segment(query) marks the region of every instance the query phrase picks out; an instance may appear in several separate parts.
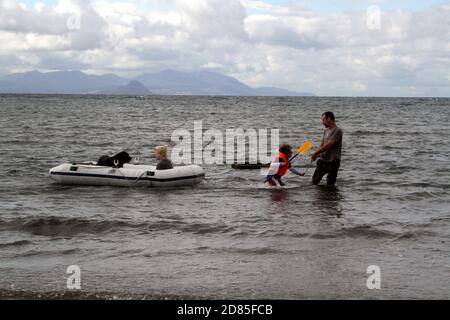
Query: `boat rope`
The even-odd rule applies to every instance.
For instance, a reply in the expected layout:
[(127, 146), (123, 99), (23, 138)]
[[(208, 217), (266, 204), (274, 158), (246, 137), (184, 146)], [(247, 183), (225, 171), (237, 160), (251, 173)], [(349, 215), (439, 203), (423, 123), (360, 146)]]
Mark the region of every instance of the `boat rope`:
[(119, 173), (128, 181), (131, 181), (133, 183), (138, 182), (146, 173), (147, 175), (147, 171), (142, 172), (139, 176), (134, 179), (134, 178), (132, 179), (126, 176), (122, 173), (120, 169), (118, 169)]

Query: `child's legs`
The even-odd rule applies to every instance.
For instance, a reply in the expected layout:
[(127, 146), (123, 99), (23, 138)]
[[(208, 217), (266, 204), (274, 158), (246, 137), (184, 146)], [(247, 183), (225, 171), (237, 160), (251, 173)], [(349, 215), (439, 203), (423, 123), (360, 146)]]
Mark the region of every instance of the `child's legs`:
[(281, 181), (281, 177), (272, 177), (272, 178), (268, 180), (269, 185), (272, 186), (282, 186), (285, 184)]

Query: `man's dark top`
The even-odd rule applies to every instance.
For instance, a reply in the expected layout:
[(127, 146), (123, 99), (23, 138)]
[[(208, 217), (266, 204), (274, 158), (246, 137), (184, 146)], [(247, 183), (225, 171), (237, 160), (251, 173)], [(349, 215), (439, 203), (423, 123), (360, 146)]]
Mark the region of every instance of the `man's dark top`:
[(334, 129), (328, 128), (324, 130), (322, 143), (325, 145), (332, 140), (336, 141), (330, 149), (322, 153), (318, 156), (324, 161), (333, 161), (340, 160), (341, 158), (342, 141), (343, 131), (338, 127), (332, 128)]
[(172, 169), (173, 167), (172, 163), (171, 161), (167, 159), (163, 159), (157, 164), (156, 168), (157, 170), (161, 170)]

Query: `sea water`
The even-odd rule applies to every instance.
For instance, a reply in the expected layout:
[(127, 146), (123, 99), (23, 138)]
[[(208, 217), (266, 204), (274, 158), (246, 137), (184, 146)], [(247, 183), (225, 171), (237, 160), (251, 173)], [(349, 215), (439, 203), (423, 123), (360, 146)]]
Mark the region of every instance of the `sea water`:
[[(450, 190), (449, 173), (450, 99), (384, 98), (258, 97), (210, 97), (154, 96), (138, 99), (131, 97), (56, 95), (0, 95), (0, 297), (57, 297), (70, 295), (77, 297), (159, 298), (163, 297), (292, 299), (321, 298), (450, 298)], [(228, 128), (279, 129), (281, 142), (297, 147), (307, 139), (319, 146), (324, 128), (319, 117), (326, 111), (333, 111), (344, 133), (342, 160), (336, 187), (311, 185), (312, 167), (303, 178), (288, 173), (284, 180), (288, 187), (279, 189), (260, 188), (264, 179), (259, 170), (235, 170), (224, 164), (205, 165), (206, 182), (198, 186), (166, 189), (54, 185), (48, 177), (48, 169), (64, 162), (95, 161), (103, 154), (112, 155), (124, 150), (140, 158), (140, 164), (156, 164), (152, 149), (159, 144), (174, 146), (170, 133), (181, 127), (191, 131), (195, 120), (202, 120), (204, 129), (213, 128), (224, 131)], [(80, 290), (67, 288), (72, 275), (66, 271), (70, 265), (80, 269)], [(368, 288), (371, 266), (379, 266), (380, 289)], [(294, 166), (309, 165), (308, 157), (303, 155), (294, 161)]]

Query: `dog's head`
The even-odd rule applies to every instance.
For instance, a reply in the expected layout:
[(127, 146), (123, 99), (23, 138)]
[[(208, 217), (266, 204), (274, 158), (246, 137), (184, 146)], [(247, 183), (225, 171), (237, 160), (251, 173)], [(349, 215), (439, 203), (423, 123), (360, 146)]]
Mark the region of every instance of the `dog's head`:
[(118, 162), (119, 160), (119, 166), (121, 166), (125, 163), (127, 163), (131, 161), (132, 159), (127, 152), (121, 152), (115, 156), (114, 157)]

